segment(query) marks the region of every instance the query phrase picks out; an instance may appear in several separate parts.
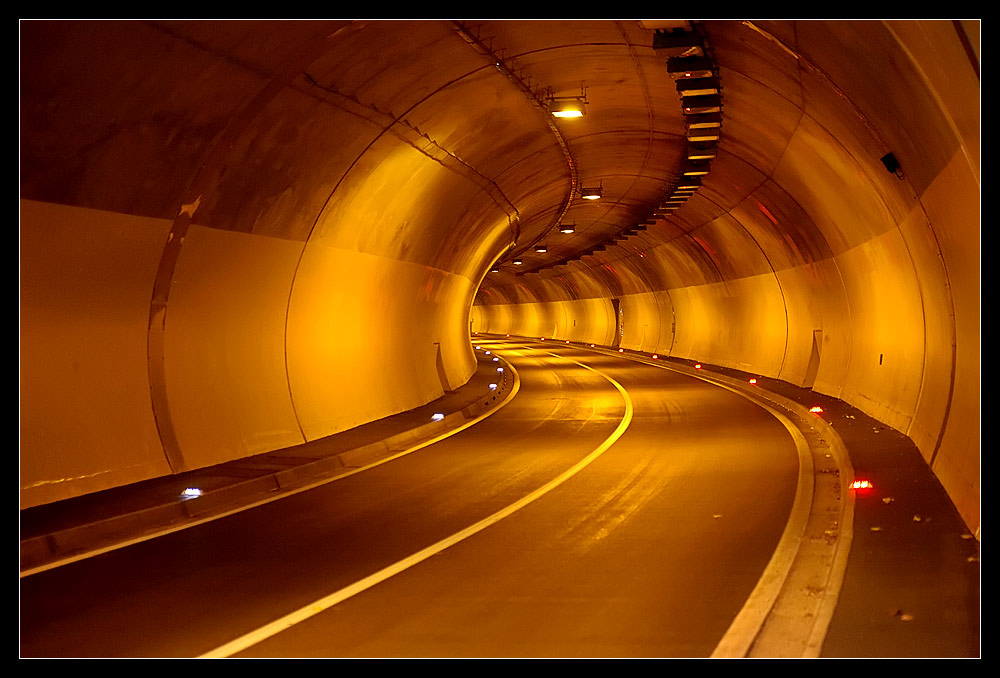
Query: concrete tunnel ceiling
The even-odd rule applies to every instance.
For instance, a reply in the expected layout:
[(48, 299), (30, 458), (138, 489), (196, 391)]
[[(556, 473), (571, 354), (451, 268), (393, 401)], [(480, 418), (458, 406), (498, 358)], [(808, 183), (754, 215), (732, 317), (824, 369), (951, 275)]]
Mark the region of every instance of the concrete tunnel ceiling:
[[(973, 530), (979, 527), (980, 155), (978, 21), (420, 21), (25, 21), (21, 23), (21, 458), (22, 508), (297, 444), (424, 404), (468, 379), (475, 363), (468, 330), (580, 341), (692, 359), (781, 379), (844, 400), (912, 438)], [(688, 91), (677, 58), (702, 58), (719, 91)], [(583, 98), (582, 118), (555, 119), (549, 103)], [(677, 192), (693, 161), (706, 166), (695, 190)], [(719, 127), (691, 128), (695, 116), (720, 118)], [(718, 140), (689, 141), (692, 131), (717, 130)]]

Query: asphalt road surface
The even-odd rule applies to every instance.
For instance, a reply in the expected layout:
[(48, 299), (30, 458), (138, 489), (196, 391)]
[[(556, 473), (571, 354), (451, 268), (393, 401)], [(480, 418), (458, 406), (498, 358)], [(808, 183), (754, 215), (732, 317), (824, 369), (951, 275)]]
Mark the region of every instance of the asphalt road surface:
[(789, 518), (798, 474), (797, 452), (789, 433), (775, 417), (736, 393), (672, 371), (561, 345), (491, 344), (518, 372), (520, 388), (510, 402), (476, 425), (423, 449), (311, 490), (214, 521), (23, 578), (21, 582), (21, 656), (126, 657), (707, 657), (713, 652), (762, 575)]

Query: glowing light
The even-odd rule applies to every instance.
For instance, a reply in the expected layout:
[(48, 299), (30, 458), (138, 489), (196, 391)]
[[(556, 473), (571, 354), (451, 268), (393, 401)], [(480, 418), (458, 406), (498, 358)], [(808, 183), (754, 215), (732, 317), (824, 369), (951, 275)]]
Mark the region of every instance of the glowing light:
[(489, 384), (489, 389), (493, 390), (497, 389), (498, 385), (496, 383), (493, 383)]
[(496, 370), (498, 373), (502, 373), (504, 370), (504, 368), (503, 367), (500, 367), (496, 368)]
[(487, 350), (486, 352), (485, 350), (485, 355), (490, 355), (491, 353), (491, 352)]
[(658, 360), (658, 355), (656, 354), (652, 354), (652, 359), (656, 360), (657, 358)]
[(498, 357), (494, 357), (493, 356), (492, 361), (497, 362), (499, 361), (499, 359)]
[(440, 421), (444, 419), (445, 415), (442, 413), (434, 413), (431, 417), (432, 422), (433, 421)]
[(693, 367), (696, 369), (702, 369), (702, 365), (701, 364), (697, 364)]
[(710, 141), (719, 140), (720, 136), (718, 132), (707, 131), (695, 132), (689, 132), (687, 138), (690, 141)]
[(863, 479), (861, 480), (856, 480), (850, 485), (854, 489), (873, 489), (873, 484), (868, 480)]
[(755, 378), (750, 378), (749, 381), (750, 384), (755, 384), (757, 383), (757, 379)]
[(196, 498), (201, 496), (203, 492), (200, 488), (188, 487), (182, 491), (181, 496), (184, 499)]
[(620, 353), (623, 353), (624, 351), (623, 347), (622, 349), (621, 347), (619, 350)]
[(819, 406), (814, 406), (809, 409), (809, 412), (818, 414), (823, 412), (823, 409)]
[(549, 110), (554, 117), (561, 118), (579, 118), (584, 116), (586, 100), (584, 90), (579, 97), (550, 97), (548, 102)]

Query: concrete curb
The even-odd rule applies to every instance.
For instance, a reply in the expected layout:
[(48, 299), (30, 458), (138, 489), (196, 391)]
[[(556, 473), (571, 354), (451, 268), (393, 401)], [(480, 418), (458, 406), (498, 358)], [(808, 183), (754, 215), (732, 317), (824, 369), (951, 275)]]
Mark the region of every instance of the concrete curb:
[(239, 480), (205, 492), (200, 497), (184, 500), (180, 499), (145, 509), (124, 513), (97, 521), (22, 540), (20, 546), (22, 577), (96, 550), (107, 550), (166, 531), (176, 530), (265, 500), (270, 501), (303, 489), (330, 481), (349, 472), (354, 472), (461, 428), (477, 417), (501, 404), (517, 380), (509, 364), (501, 358), (498, 363), (504, 367), (503, 376), (496, 381), (496, 388), (484, 392), (471, 404), (461, 410), (448, 413), (439, 421), (432, 421), (398, 433), (376, 442), (321, 458), (275, 470), (249, 479)]

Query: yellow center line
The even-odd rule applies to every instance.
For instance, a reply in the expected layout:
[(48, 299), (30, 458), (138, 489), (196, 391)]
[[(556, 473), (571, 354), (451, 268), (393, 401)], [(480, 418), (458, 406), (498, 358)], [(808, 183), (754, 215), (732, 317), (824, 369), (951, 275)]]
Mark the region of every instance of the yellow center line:
[(617, 381), (598, 370), (566, 357), (549, 352), (553, 356), (573, 363), (606, 379), (619, 391), (625, 403), (625, 411), (622, 419), (614, 431), (595, 449), (557, 477), (515, 502), (472, 525), (354, 583), (204, 654), (199, 658), (222, 658), (229, 657), (312, 617), (408, 569), (458, 543), (469, 538), (530, 504), (560, 486), (596, 460), (622, 436), (630, 424), (633, 416), (633, 403), (625, 389)]

